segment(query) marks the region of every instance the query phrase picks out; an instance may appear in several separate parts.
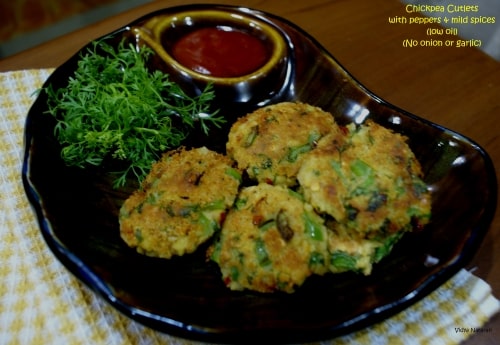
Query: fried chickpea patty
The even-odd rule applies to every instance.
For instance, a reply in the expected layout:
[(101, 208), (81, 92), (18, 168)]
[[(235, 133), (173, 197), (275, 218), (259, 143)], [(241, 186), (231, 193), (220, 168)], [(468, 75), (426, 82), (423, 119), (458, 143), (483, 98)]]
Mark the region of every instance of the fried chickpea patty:
[(283, 186), (273, 186), (266, 184), (261, 184), (242, 189), (234, 207), (228, 213), (211, 258), (219, 264), (224, 281), (231, 290), (249, 289), (261, 292), (283, 291), (289, 293), (299, 286), (313, 273), (322, 274), (326, 272), (326, 258), (327, 236), (323, 221), (313, 210), (311, 206), (304, 203), (300, 196)]
[(292, 186), (296, 184), (296, 176), (304, 154), (312, 150), (318, 140), (328, 134), (341, 132), (335, 123), (332, 115), (316, 107), (302, 103), (283, 102), (261, 108), (239, 119), (231, 128), (227, 145), (227, 154), (235, 159), (239, 168), (246, 171), (251, 178), (260, 182)]
[(411, 230), (416, 226), (422, 226), (428, 222), (430, 215), (431, 201), (430, 194), (421, 178), (422, 174), (420, 165), (406, 142), (406, 138), (370, 121), (360, 126), (348, 125), (348, 139), (343, 144), (326, 136), (319, 144), (317, 148), (305, 158), (298, 174), (299, 183), (306, 200), (312, 204), (317, 211), (328, 219), (327, 223), (330, 231), (329, 253), (346, 255), (355, 261), (353, 267), (367, 274), (371, 272), (371, 263), (375, 262), (390, 251), (394, 242), (400, 237), (397, 233)]
[(143, 182), (142, 187), (128, 198), (121, 207), (119, 217), (121, 238), (130, 246), (136, 248), (139, 253), (157, 257), (169, 258), (175, 255), (181, 255), (195, 251), (197, 247), (211, 237), (220, 228), (225, 212), (233, 203), (237, 195), (241, 176), (239, 172), (232, 167), (232, 159), (203, 147), (190, 150), (180, 149), (166, 153), (160, 160), (153, 165), (149, 174)]
[(349, 125), (349, 140), (342, 146), (326, 137), (313, 152), (305, 158), (298, 175), (299, 182), (303, 189), (306, 199), (320, 212), (329, 214), (336, 220), (354, 231), (378, 235), (381, 231), (392, 233), (408, 227), (415, 218), (425, 223), (430, 213), (430, 194), (421, 178), (422, 174), (420, 165), (403, 137), (371, 121), (359, 127)]

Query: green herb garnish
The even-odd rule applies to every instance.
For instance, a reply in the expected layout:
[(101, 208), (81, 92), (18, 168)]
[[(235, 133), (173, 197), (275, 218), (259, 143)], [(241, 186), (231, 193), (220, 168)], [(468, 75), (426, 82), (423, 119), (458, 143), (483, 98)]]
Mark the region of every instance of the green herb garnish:
[(210, 102), (215, 97), (210, 83), (197, 97), (190, 97), (175, 83), (169, 80), (169, 76), (158, 70), (150, 71), (147, 66), (147, 62), (153, 51), (146, 47), (138, 49), (132, 44), (126, 46), (123, 40), (116, 49), (102, 40), (98, 40), (81, 57), (74, 75), (70, 78), (67, 87), (55, 89), (50, 85), (46, 90), (48, 97), (48, 112), (58, 120), (54, 132), (56, 137), (63, 146), (61, 156), (67, 165), (80, 167), (99, 166), (108, 158), (124, 162), (123, 167), (114, 172), (116, 178), (113, 183), (115, 188), (125, 185), (128, 176), (135, 176), (140, 181), (147, 175), (153, 162), (159, 159), (162, 152), (180, 145), (187, 135), (188, 130), (198, 122), (206, 135), (209, 130), (208, 122), (218, 127), (223, 122), (224, 118), (215, 116), (216, 112), (209, 116)]

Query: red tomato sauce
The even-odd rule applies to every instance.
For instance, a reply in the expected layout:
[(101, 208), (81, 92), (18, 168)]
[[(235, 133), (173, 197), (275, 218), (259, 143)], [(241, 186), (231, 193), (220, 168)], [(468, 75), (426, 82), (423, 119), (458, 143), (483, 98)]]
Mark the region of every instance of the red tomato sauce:
[(182, 37), (174, 44), (172, 52), (173, 57), (180, 63), (191, 70), (207, 75), (211, 75), (215, 77), (237, 77), (251, 73), (256, 70), (264, 64), (268, 58), (268, 54), (265, 45), (260, 39), (242, 31), (227, 31), (212, 27), (207, 27), (196, 30)]

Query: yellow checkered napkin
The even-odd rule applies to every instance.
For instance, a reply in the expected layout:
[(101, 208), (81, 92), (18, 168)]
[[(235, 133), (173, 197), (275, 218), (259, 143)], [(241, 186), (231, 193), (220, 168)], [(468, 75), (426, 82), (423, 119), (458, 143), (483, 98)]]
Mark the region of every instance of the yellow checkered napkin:
[[(0, 344), (65, 344), (107, 344), (199, 344), (154, 331), (120, 314), (76, 279), (55, 259), (42, 238), (36, 219), (26, 198), (20, 175), (23, 153), (23, 134), (26, 115), (34, 99), (33, 93), (40, 87), (53, 70), (45, 69), (0, 73), (0, 269)], [(372, 327), (320, 344), (391, 344), (457, 344), (477, 331), (493, 332), (497, 330), (483, 328), (486, 322), (500, 310), (500, 303), (491, 293), (490, 286), (466, 270), (462, 270), (437, 290), (421, 301), (391, 318)]]

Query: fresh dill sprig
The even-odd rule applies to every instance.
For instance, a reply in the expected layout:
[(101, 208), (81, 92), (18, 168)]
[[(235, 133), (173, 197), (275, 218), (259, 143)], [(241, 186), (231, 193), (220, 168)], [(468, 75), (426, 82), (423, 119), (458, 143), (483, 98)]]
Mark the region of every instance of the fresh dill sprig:
[(94, 42), (91, 48), (81, 55), (74, 76), (70, 78), (67, 87), (55, 89), (51, 86), (46, 88), (48, 99), (48, 112), (57, 119), (54, 134), (62, 145), (61, 157), (68, 166), (86, 167), (90, 165), (99, 166), (108, 158), (126, 162), (124, 170), (114, 172), (117, 176), (113, 184), (115, 188), (125, 185), (128, 176), (134, 176), (140, 181), (147, 175), (153, 162), (157, 160), (164, 151), (179, 146), (186, 137), (188, 129), (194, 127), (197, 121), (205, 134), (209, 131), (209, 124), (219, 127), (225, 120), (214, 113), (210, 114), (210, 103), (214, 96), (212, 86), (208, 85), (202, 93), (195, 97), (190, 97), (175, 83), (169, 80), (169, 76), (158, 70), (150, 71), (146, 64), (153, 51), (147, 47), (137, 49), (133, 44), (127, 45), (123, 41), (115, 48), (101, 40)]

